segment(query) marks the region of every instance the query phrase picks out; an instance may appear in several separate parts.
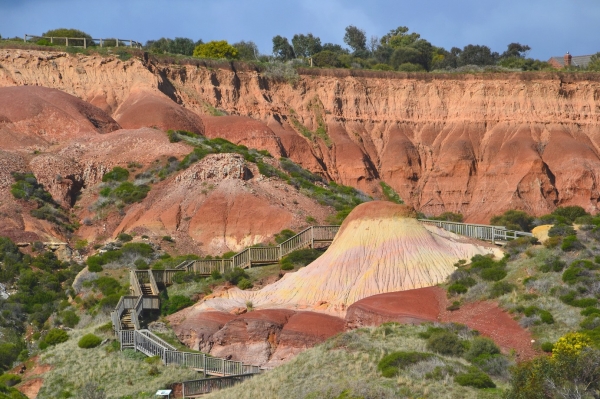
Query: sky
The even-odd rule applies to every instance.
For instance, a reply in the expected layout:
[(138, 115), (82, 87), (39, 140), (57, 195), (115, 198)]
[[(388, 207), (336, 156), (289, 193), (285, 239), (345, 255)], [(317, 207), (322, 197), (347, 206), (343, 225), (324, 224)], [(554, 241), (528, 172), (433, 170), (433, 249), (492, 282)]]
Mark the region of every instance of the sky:
[(86, 0), (0, 0), (0, 36), (7, 37), (41, 34), (48, 30), (61, 27), (80, 29), (97, 38), (117, 37), (144, 42), (162, 37), (186, 37), (196, 40), (254, 41), (262, 53), (272, 53), (272, 36), (280, 35), (290, 39), (297, 33), (311, 33), (321, 38), (322, 43), (330, 42), (343, 45), (344, 28), (352, 24), (364, 30), (368, 37), (383, 35), (399, 26), (406, 26), (434, 45), (448, 49), (473, 44), (487, 45), (494, 51), (503, 52), (509, 43), (516, 42), (529, 45), (532, 49), (527, 56), (544, 60), (569, 52), (574, 55), (585, 55), (600, 52), (600, 0), (360, 0), (104, 0), (93, 2)]

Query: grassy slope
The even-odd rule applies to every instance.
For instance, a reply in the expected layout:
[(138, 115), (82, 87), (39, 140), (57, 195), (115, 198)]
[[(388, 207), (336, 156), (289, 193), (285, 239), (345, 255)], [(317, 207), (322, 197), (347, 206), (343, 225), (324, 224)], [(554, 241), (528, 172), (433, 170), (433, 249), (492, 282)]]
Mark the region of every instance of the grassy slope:
[(356, 398), (391, 398), (414, 397), (449, 398), (500, 398), (506, 386), (505, 382), (494, 379), (499, 388), (479, 390), (454, 384), (452, 376), (448, 375), (438, 379), (426, 378), (425, 374), (433, 371), (435, 367), (447, 365), (456, 370), (465, 369), (469, 364), (465, 359), (439, 356), (434, 360), (418, 363), (403, 371), (399, 377), (385, 379), (377, 370), (377, 363), (385, 354), (395, 351), (412, 351), (427, 352), (425, 340), (418, 337), (418, 333), (426, 330), (426, 326), (398, 325), (389, 324), (376, 328), (366, 328), (345, 333), (335, 337), (322, 344), (299, 355), (288, 363), (229, 389), (211, 394), (207, 398), (312, 398)]
[[(184, 380), (200, 378), (199, 374), (191, 370), (172, 366), (165, 366), (160, 363), (156, 364), (159, 375), (149, 375), (152, 365), (144, 362), (145, 356), (139, 353), (132, 355), (131, 351), (122, 352), (118, 351), (111, 352), (107, 351), (108, 344), (92, 349), (82, 349), (77, 346), (79, 338), (88, 333), (94, 332), (94, 328), (87, 329), (70, 332), (70, 339), (64, 343), (48, 349), (41, 356), (41, 364), (52, 364), (52, 370), (44, 375), (44, 384), (38, 396), (38, 399), (64, 397), (77, 397), (78, 390), (88, 381), (93, 382), (105, 390), (108, 398), (146, 398), (152, 396), (158, 389), (167, 387), (171, 383)], [(104, 338), (112, 337), (112, 333), (103, 337)]]

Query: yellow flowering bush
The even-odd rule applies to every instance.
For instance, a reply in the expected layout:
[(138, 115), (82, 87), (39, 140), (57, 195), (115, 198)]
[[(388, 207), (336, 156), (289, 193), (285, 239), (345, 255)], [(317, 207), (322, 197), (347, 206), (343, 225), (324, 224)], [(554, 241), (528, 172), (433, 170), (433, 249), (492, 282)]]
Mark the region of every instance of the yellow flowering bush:
[(552, 352), (552, 359), (558, 359), (576, 356), (580, 354), (583, 349), (591, 346), (591, 341), (588, 337), (583, 334), (575, 332), (571, 332), (566, 334), (559, 339), (554, 345)]

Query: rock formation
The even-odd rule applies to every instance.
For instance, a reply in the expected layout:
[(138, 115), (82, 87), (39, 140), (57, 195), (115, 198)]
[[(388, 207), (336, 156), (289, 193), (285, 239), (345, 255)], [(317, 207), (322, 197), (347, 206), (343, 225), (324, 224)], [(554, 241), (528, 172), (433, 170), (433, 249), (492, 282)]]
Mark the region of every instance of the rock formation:
[(238, 315), (222, 312), (183, 311), (181, 315), (176, 314), (169, 317), (172, 326), (179, 339), (192, 349), (208, 352), (215, 356), (273, 368), (289, 360), (299, 353), (311, 347), (344, 330), (344, 320), (333, 316), (311, 312), (298, 312), (282, 309), (268, 309), (252, 311)]
[(414, 218), (415, 214), (411, 207), (386, 202), (375, 201), (360, 205), (354, 209), (344, 222), (333, 243), (323, 255), (311, 264), (295, 273), (287, 274), (277, 282), (257, 291), (243, 291), (234, 287), (197, 305), (199, 310), (230, 311), (235, 308), (244, 307), (248, 301), (257, 309), (282, 308), (297, 310), (312, 310), (341, 316), (345, 315), (347, 307), (360, 299), (377, 294), (431, 286), (441, 283), (455, 270), (454, 263), (461, 259), (468, 259), (477, 254), (488, 254), (499, 250), (467, 242), (462, 238), (433, 226), (424, 226)]
[[(65, 53), (0, 49), (0, 86), (38, 85), (60, 89), (99, 107), (124, 123), (136, 127), (144, 124), (178, 128), (201, 129), (192, 112), (202, 117), (207, 134), (225, 135), (235, 142), (268, 150), (276, 157), (278, 151), (309, 169), (377, 196), (380, 178), (392, 186), (407, 203), (427, 214), (438, 214), (444, 211), (462, 212), (468, 221), (487, 223), (491, 216), (512, 208), (522, 209), (536, 215), (547, 213), (560, 205), (579, 205), (595, 213), (600, 196), (598, 185), (600, 165), (600, 112), (597, 104), (600, 97), (600, 82), (597, 74), (534, 73), (466, 75), (378, 73), (341, 70), (303, 70), (297, 83), (270, 81), (251, 69), (233, 68), (228, 64), (213, 68), (180, 65), (171, 66), (134, 58), (124, 61), (112, 57), (69, 55)], [(252, 118), (251, 128), (247, 118), (207, 116), (216, 109), (229, 114)], [(141, 119), (133, 112), (134, 108), (148, 116)], [(246, 136), (238, 132), (252, 131)]]

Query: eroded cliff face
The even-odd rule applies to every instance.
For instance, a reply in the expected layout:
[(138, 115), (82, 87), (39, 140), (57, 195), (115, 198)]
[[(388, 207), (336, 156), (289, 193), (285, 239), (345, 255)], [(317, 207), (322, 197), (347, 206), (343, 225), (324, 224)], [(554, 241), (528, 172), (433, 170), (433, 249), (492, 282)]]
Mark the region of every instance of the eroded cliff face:
[[(309, 169), (378, 196), (380, 179), (392, 186), (406, 202), (429, 215), (450, 211), (463, 213), (468, 221), (487, 222), (491, 216), (512, 208), (522, 209), (537, 215), (546, 213), (560, 205), (580, 205), (590, 212), (597, 211), (600, 192), (598, 188), (600, 168), (600, 76), (564, 74), (406, 75), (356, 77), (345, 71), (309, 71), (293, 84), (266, 79), (255, 71), (236, 71), (229, 67), (211, 69), (193, 66), (165, 66), (138, 59), (123, 61), (113, 58), (8, 50), (0, 50), (0, 86), (39, 85), (60, 89), (102, 108), (120, 123), (130, 128), (142, 127), (145, 123), (166, 129), (170, 119), (160, 115), (177, 113), (185, 128), (212, 136), (217, 134), (237, 143), (268, 149), (289, 157)], [(248, 118), (230, 118), (225, 126), (210, 119), (216, 109), (253, 119), (252, 132), (248, 134)], [(137, 103), (134, 119), (127, 110)], [(138, 117), (147, 107), (148, 119)]]

